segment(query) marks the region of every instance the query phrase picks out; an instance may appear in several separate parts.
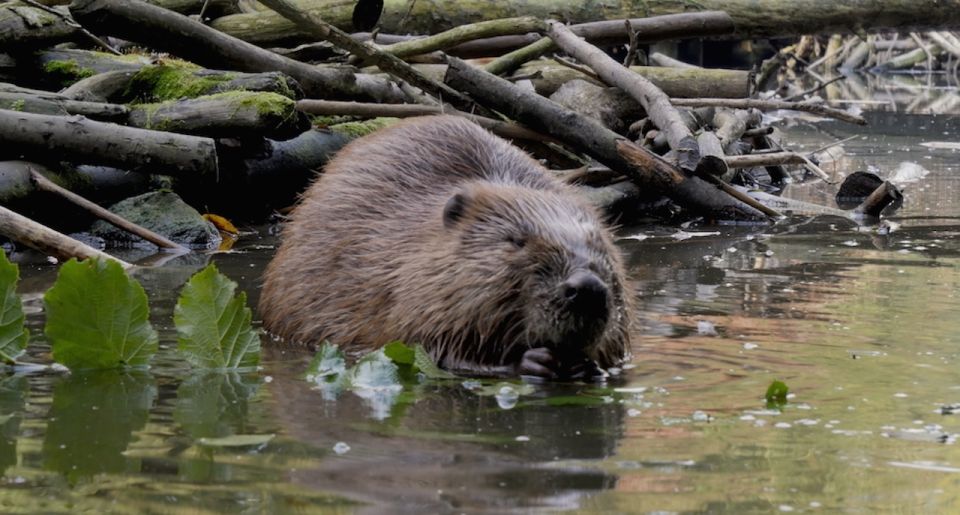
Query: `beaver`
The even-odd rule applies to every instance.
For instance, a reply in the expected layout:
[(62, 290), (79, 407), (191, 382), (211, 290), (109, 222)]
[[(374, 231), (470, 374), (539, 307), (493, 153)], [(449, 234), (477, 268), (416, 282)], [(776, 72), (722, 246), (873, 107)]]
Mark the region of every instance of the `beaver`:
[(325, 167), (324, 172), (304, 193), (283, 230), (281, 246), (265, 272), (259, 308), (265, 327), (281, 339), (315, 345), (327, 339), (352, 354), (373, 350), (395, 340), (422, 344), (439, 366), (454, 373), (489, 376), (531, 375), (551, 379), (590, 377), (622, 362), (629, 350), (629, 301), (621, 257), (598, 213), (527, 154), (464, 118), (452, 116), (430, 116), (403, 121), (347, 144)]

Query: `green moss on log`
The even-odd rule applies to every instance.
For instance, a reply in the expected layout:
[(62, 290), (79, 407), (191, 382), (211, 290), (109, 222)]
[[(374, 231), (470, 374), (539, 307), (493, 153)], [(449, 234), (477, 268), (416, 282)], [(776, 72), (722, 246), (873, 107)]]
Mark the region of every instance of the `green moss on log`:
[(209, 77), (199, 76), (193, 73), (200, 68), (184, 61), (171, 60), (160, 64), (145, 67), (135, 74), (128, 87), (127, 94), (135, 98), (140, 102), (160, 102), (201, 96), (217, 87), (218, 85), (233, 79), (237, 75), (229, 73)]
[(96, 74), (95, 70), (81, 66), (76, 61), (68, 60), (53, 60), (44, 64), (44, 72), (58, 80), (65, 87), (69, 86), (78, 81)]

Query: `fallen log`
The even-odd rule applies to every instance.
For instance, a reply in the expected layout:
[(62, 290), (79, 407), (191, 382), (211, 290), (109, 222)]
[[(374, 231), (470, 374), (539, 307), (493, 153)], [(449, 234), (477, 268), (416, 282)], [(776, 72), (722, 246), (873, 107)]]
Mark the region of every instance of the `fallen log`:
[(493, 132), (506, 139), (518, 139), (549, 142), (557, 142), (553, 138), (533, 131), (517, 124), (496, 120), (442, 107), (418, 104), (380, 104), (334, 101), (313, 100), (308, 99), (297, 101), (297, 108), (306, 113), (323, 116), (339, 115), (352, 116), (359, 116), (368, 118), (385, 117), (394, 117), (399, 118), (446, 114), (452, 114), (464, 117)]
[[(0, 5), (0, 48), (8, 52), (18, 52), (42, 48), (65, 42), (76, 40), (80, 34), (77, 28), (68, 24), (64, 18), (41, 9), (16, 2), (7, 2)], [(61, 8), (55, 8), (59, 12), (66, 14), (66, 10)]]
[(78, 101), (51, 94), (45, 95), (39, 95), (24, 93), (4, 92), (0, 91), (0, 109), (52, 115), (81, 115), (91, 119), (103, 121), (122, 122), (126, 120), (129, 115), (130, 111), (126, 106), (103, 103)]
[(793, 102), (774, 100), (763, 100), (742, 98), (738, 99), (704, 98), (672, 98), (671, 102), (677, 106), (692, 107), (726, 107), (738, 109), (747, 109), (754, 108), (762, 110), (792, 110), (808, 112), (822, 116), (833, 118), (843, 121), (860, 125), (866, 125), (867, 121), (863, 117), (848, 112), (811, 101)]
[(29, 159), (46, 160), (52, 155), (61, 160), (118, 167), (140, 172), (179, 176), (218, 176), (216, 148), (213, 139), (126, 127), (90, 120), (77, 116), (49, 116), (0, 109), (0, 144), (7, 148), (15, 148), (18, 154)]
[(406, 98), (392, 82), (383, 78), (358, 75), (348, 68), (316, 67), (283, 57), (222, 33), (182, 15), (136, 0), (76, 0), (69, 6), (75, 19), (91, 29), (140, 43), (184, 58), (203, 66), (253, 72), (279, 71), (295, 78), (308, 96), (330, 98), (369, 99), (378, 101), (399, 102)]
[[(261, 10), (256, 12), (235, 14), (217, 18), (210, 24), (212, 28), (229, 35), (260, 46), (278, 46), (286, 43), (310, 39), (311, 34), (281, 15), (271, 10)], [(354, 24), (354, 10), (357, 2), (340, 0), (294, 0), (294, 5), (300, 10), (321, 16), (325, 21), (346, 32), (364, 31), (369, 30), (375, 26), (379, 16), (379, 11), (376, 16), (359, 17), (360, 24)]]
[[(764, 214), (730, 197), (713, 186), (695, 177), (686, 177), (678, 169), (652, 154), (647, 153), (595, 121), (564, 108), (531, 91), (525, 90), (506, 80), (473, 67), (459, 59), (451, 57), (445, 81), (457, 89), (468, 93), (488, 106), (534, 129), (555, 137), (592, 156), (605, 165), (628, 176), (641, 188), (658, 188), (680, 205), (695, 213), (723, 220), (765, 220)], [(621, 152), (622, 148), (632, 150), (638, 159), (627, 160)]]
[[(751, 88), (750, 73), (746, 71), (715, 69), (684, 69), (661, 67), (633, 66), (629, 69), (647, 79), (672, 98), (697, 98), (707, 96), (715, 98), (745, 98), (750, 96)], [(527, 63), (517, 70), (513, 77), (531, 77), (530, 81), (541, 95), (548, 96), (554, 93), (561, 85), (574, 79), (590, 79), (583, 74), (550, 60), (540, 60)]]
[(82, 243), (10, 210), (0, 205), (0, 234), (29, 247), (62, 260), (73, 258), (81, 259), (103, 259), (117, 262), (125, 268), (129, 268), (133, 265)]
[(681, 13), (693, 9), (726, 11), (733, 20), (736, 30), (731, 36), (740, 39), (795, 36), (807, 34), (845, 34), (888, 29), (955, 29), (960, 27), (960, 0), (863, 0), (855, 2), (837, 2), (826, 0), (700, 0), (695, 3), (672, 0), (648, 0), (641, 2), (584, 2), (580, 0), (484, 0), (480, 2), (451, 2), (444, 0), (385, 0), (380, 25), (382, 32), (432, 34), (458, 26), (496, 18), (524, 16), (559, 19), (576, 24), (600, 19), (645, 17)]
[(297, 110), (295, 101), (278, 94), (236, 91), (183, 100), (151, 104), (136, 104), (129, 112), (127, 124), (134, 127), (211, 137), (230, 137), (237, 138), (264, 137), (276, 140), (290, 139), (309, 129), (311, 124), (306, 115)]

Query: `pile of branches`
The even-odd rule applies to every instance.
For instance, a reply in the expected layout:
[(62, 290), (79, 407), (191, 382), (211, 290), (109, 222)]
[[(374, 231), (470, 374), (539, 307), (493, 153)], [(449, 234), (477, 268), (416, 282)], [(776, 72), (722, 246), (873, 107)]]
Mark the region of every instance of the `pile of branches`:
[[(225, 0), (75, 0), (67, 6), (48, 7), (35, 0), (15, 0), (0, 4), (0, 158), (0, 200), (26, 195), (37, 188), (36, 173), (95, 195), (132, 175), (172, 177), (174, 187), (205, 206), (240, 192), (272, 209), (290, 202), (315, 169), (348, 138), (311, 127), (309, 115), (366, 118), (417, 116), (442, 112), (467, 117), (524, 147), (611, 211), (644, 199), (665, 198), (686, 215), (718, 220), (764, 221), (781, 215), (729, 183), (739, 178), (773, 188), (787, 176), (784, 165), (797, 165), (821, 175), (810, 157), (783, 151), (760, 122), (759, 109), (796, 109), (864, 124), (860, 117), (815, 103), (753, 100), (748, 72), (700, 69), (651, 55), (650, 66), (636, 66), (642, 45), (657, 41), (723, 35), (734, 31), (733, 20), (724, 12), (712, 11), (569, 25), (526, 16), (464, 25), (426, 37), (381, 36), (358, 32), (376, 26), (381, 3), (361, 1), (345, 10), (342, 2), (318, 2), (309, 10), (290, 0), (264, 0), (240, 13), (249, 2)], [(629, 46), (625, 62), (614, 61), (602, 48)], [(611, 98), (615, 109), (576, 99)], [(315, 42), (292, 48), (277, 46), (306, 37)]]

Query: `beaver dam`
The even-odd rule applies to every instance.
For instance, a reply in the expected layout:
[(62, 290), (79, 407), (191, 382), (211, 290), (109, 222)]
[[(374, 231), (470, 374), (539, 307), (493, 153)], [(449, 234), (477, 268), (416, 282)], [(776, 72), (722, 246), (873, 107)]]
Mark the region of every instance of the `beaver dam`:
[(862, 2), (715, 0), (606, 5), (558, 0), (468, 2), (285, 0), (0, 0), (0, 511), (14, 513), (651, 513), (856, 512), (960, 512), (960, 318), (960, 79), (960, 0)]

